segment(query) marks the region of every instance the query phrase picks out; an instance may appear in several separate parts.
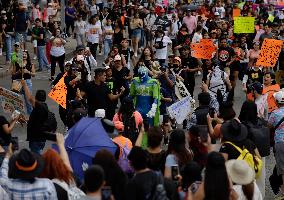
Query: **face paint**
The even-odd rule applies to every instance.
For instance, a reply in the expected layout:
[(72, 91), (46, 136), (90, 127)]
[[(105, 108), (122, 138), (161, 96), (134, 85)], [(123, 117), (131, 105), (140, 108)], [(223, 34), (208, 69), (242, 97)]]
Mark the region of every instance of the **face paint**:
[(144, 67), (146, 66), (143, 66), (139, 67), (138, 71), (138, 75), (141, 81), (143, 82), (147, 81), (149, 77), (148, 74), (148, 68)]

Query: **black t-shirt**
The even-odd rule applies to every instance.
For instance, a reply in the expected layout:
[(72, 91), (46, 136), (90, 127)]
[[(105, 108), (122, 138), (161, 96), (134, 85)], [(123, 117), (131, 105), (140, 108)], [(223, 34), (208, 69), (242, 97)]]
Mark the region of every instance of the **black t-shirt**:
[[(182, 65), (186, 70), (186, 68), (190, 69), (194, 69), (198, 67), (198, 60), (196, 58), (189, 56), (191, 57), (183, 58), (182, 59)], [(187, 72), (187, 80), (185, 80), (186, 85), (187, 84), (192, 83), (190, 84), (195, 83), (195, 76), (194, 78), (195, 72)]]
[(151, 153), (147, 151), (146, 152), (148, 156), (147, 155), (148, 159), (147, 166), (151, 169), (157, 171), (159, 171), (164, 172), (166, 157), (166, 153), (163, 149), (160, 153)]
[(86, 93), (87, 97), (88, 112), (89, 116), (93, 117), (97, 109), (105, 109), (106, 111), (108, 99), (109, 97), (107, 96), (111, 93), (106, 83), (102, 83), (99, 85), (98, 85), (94, 83), (96, 82), (92, 81), (88, 83), (82, 88), (82, 92), (83, 91)]
[(64, 77), (64, 81), (67, 88), (67, 94), (66, 98), (67, 102), (71, 102), (70, 101), (75, 99), (76, 97), (76, 93), (78, 87), (80, 89), (82, 84), (80, 82), (76, 82), (76, 84), (73, 88), (70, 84), (71, 81), (75, 78), (77, 77), (74, 75), (68, 75)]
[(249, 84), (257, 81), (258, 82), (263, 83), (263, 73), (260, 69), (257, 71), (253, 70), (255, 69), (250, 69), (247, 73), (248, 77), (248, 81), (247, 84)]
[(220, 47), (218, 51), (219, 58), (218, 58), (219, 60), (221, 69), (224, 69), (226, 67), (226, 63), (231, 61), (232, 58), (235, 54), (235, 52), (233, 48), (229, 47)]
[[(235, 147), (228, 143), (223, 143), (219, 151), (219, 152), (228, 154), (228, 160), (235, 159), (237, 159), (240, 155), (240, 153)], [(246, 148), (248, 151), (252, 152), (254, 151), (256, 147), (254, 143), (250, 140), (248, 139), (243, 142), (239, 143), (232, 143), (235, 145), (241, 148), (242, 149)]]
[[(42, 27), (34, 27), (32, 31), (35, 36), (36, 34), (37, 38), (37, 46), (45, 46), (46, 42), (45, 44), (45, 37), (44, 39), (45, 35), (45, 29)], [(40, 35), (42, 34), (43, 35), (43, 39), (40, 39)]]
[(46, 141), (45, 137), (42, 135), (44, 135), (43, 131), (45, 130), (42, 130), (44, 122), (47, 120), (48, 116), (48, 108), (46, 103), (36, 102), (28, 121), (27, 128), (27, 140), (30, 141)]
[(157, 174), (153, 171), (147, 171), (145, 172), (136, 174), (132, 179), (127, 185), (127, 190), (126, 199), (129, 200), (141, 200), (150, 199), (150, 198), (152, 194), (155, 190), (155, 187), (158, 182)]
[[(110, 79), (106, 79), (106, 83), (110, 92), (111, 93), (115, 95), (117, 94), (117, 88), (115, 83), (115, 79), (113, 78), (108, 78)], [(108, 98), (107, 99), (107, 103), (108, 101), (107, 105), (109, 105), (106, 107), (111, 108), (116, 108), (118, 101), (116, 100), (117, 101), (113, 101)]]
[(7, 134), (4, 132), (3, 125), (4, 125), (8, 124), (9, 127), (9, 123), (7, 120), (4, 116), (0, 116), (0, 141), (1, 139), (0, 144), (4, 146), (10, 145), (9, 144), (11, 140), (11, 134)]
[(128, 80), (125, 80), (124, 78), (125, 76), (129, 76), (130, 70), (126, 67), (122, 67), (122, 68), (119, 72), (115, 67), (113, 70), (113, 77), (115, 80), (115, 84), (118, 89), (119, 90), (122, 86), (127, 89), (128, 88), (129, 88)]

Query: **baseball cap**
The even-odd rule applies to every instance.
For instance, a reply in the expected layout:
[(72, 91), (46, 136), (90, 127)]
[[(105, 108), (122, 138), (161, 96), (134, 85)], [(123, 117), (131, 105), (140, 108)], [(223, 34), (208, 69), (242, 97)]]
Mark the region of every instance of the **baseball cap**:
[(215, 12), (214, 15), (216, 16), (220, 16), (220, 13), (219, 12)]
[(20, 46), (20, 43), (19, 42), (15, 42), (14, 46)]
[(121, 56), (120, 55), (116, 55), (114, 58), (114, 61), (121, 61)]
[(79, 45), (76, 47), (76, 51), (80, 51), (85, 49), (85, 46), (83, 45)]
[(274, 99), (275, 97), (276, 102), (280, 104), (284, 104), (284, 91), (282, 90), (279, 91), (273, 94)]

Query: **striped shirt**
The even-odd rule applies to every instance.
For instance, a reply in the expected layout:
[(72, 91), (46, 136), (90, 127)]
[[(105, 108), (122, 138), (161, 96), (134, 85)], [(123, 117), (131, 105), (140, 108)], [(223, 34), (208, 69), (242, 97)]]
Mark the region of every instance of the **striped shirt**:
[(7, 193), (9, 197), (10, 200), (57, 200), (57, 196), (55, 188), (51, 180), (43, 178), (35, 178), (35, 181), (32, 183), (19, 179), (12, 179), (8, 178), (8, 167), (9, 159), (5, 158), (3, 161), (0, 171), (0, 184)]

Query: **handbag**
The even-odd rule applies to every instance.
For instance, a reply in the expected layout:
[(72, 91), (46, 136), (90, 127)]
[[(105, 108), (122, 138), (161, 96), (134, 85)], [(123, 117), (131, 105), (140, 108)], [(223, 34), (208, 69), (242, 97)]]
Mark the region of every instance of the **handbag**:
[(12, 82), (11, 91), (15, 92), (16, 93), (20, 93), (21, 89), (22, 89), (22, 85), (20, 81), (16, 80), (13, 80)]

